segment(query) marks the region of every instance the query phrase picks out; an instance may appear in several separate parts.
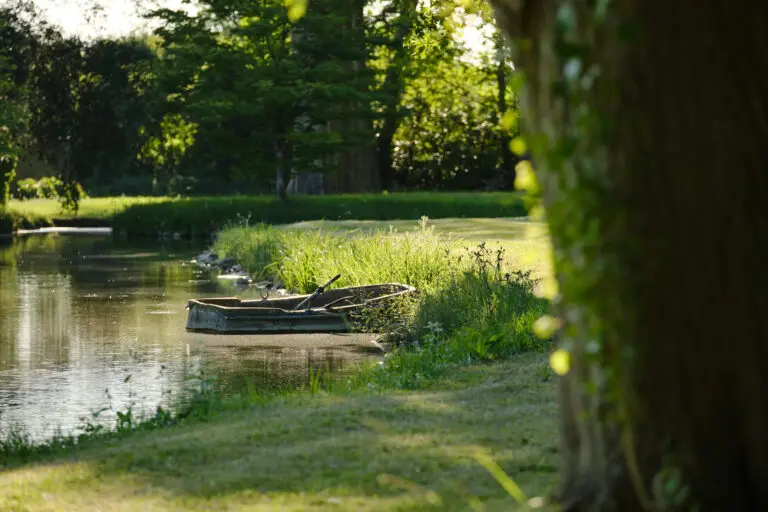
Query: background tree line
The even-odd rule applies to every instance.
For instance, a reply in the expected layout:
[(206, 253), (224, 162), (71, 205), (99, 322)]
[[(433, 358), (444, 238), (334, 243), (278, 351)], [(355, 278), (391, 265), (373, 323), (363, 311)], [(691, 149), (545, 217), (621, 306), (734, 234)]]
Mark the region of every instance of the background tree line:
[[(512, 73), (501, 41), (496, 41), (496, 53), (470, 61), (456, 36), (462, 18), (445, 14), (456, 6), (448, 2), (432, 2), (429, 8), (416, 0), (395, 0), (375, 4), (361, 0), (316, 0), (302, 19), (293, 21), (281, 0), (201, 0), (195, 17), (180, 10), (159, 9), (147, 14), (161, 27), (150, 35), (89, 41), (67, 36), (47, 23), (30, 0), (15, 0), (0, 9), (0, 165), (5, 199), (15, 181), (14, 172), (20, 159), (38, 158), (67, 184), (78, 180), (91, 195), (276, 193), (282, 196), (293, 173), (323, 173), (326, 192), (361, 192), (385, 190), (513, 188), (515, 157), (509, 152), (509, 133), (498, 126), (505, 112), (516, 107), (508, 84)], [(77, 200), (78, 188), (69, 185), (63, 193)]]

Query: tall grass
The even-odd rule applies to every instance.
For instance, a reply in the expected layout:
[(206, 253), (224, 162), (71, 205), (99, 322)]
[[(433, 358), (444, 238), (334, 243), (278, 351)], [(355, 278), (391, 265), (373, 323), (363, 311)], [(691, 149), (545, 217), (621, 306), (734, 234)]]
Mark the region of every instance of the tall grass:
[(549, 343), (534, 336), (531, 325), (547, 310), (546, 301), (536, 298), (533, 293), (534, 282), (529, 274), (509, 267), (502, 249), (492, 250), (482, 244), (474, 248), (461, 248), (455, 241), (435, 233), (423, 217), (418, 228), (409, 232), (385, 231), (353, 231), (345, 234), (331, 233), (321, 229), (310, 231), (277, 230), (264, 225), (231, 227), (220, 234), (213, 248), (219, 255), (236, 258), (244, 268), (260, 278), (272, 278), (294, 292), (310, 292), (339, 272), (342, 276), (336, 286), (349, 286), (393, 282), (412, 285), (420, 291), (417, 297), (403, 302), (398, 320), (399, 329), (391, 339), (398, 345), (382, 364), (359, 377), (385, 386), (412, 387), (439, 375), (453, 365), (498, 359), (523, 351), (544, 349)]
[(436, 235), (423, 218), (418, 229), (401, 234), (392, 228), (388, 232), (355, 230), (344, 234), (334, 234), (321, 229), (306, 231), (278, 230), (266, 225), (232, 227), (219, 234), (213, 249), (221, 256), (235, 257), (244, 268), (260, 278), (275, 278), (288, 289), (299, 293), (311, 291), (338, 273), (342, 275), (336, 286), (354, 286), (375, 283), (398, 282), (410, 284), (422, 290), (429, 290), (446, 281), (454, 270), (445, 263), (456, 246), (445, 238)]

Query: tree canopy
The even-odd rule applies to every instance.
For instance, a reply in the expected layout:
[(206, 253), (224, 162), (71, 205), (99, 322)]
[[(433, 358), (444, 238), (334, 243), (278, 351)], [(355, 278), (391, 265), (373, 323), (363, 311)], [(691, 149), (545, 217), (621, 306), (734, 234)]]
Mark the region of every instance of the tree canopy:
[[(0, 12), (4, 50), (0, 92), (4, 97), (2, 117), (6, 189), (15, 189), (12, 171), (19, 159), (37, 157), (55, 170), (65, 183), (80, 181), (90, 194), (147, 194), (276, 193), (284, 196), (288, 180), (301, 173), (326, 175), (325, 190), (341, 192), (386, 190), (511, 188), (516, 160), (509, 160), (508, 135), (497, 126), (505, 111), (515, 105), (509, 81), (513, 69), (492, 57), (470, 61), (457, 37), (461, 23), (455, 3), (400, 0), (376, 4), (355, 0), (340, 2), (317, 0), (298, 8), (280, 1), (203, 0), (194, 15), (185, 10), (159, 9), (146, 13), (158, 27), (153, 34), (119, 39), (84, 40), (64, 36), (25, 0), (15, 0)], [(457, 98), (476, 98), (471, 104)]]

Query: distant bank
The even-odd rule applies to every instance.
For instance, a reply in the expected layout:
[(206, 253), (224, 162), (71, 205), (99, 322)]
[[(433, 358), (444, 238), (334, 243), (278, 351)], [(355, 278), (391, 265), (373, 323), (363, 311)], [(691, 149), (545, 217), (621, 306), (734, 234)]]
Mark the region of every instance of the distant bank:
[(0, 211), (0, 233), (9, 234), (15, 231), (49, 227), (84, 227), (91, 228), (112, 227), (116, 234), (139, 237), (197, 238), (210, 236), (228, 225), (250, 223), (282, 224), (318, 220), (396, 220), (419, 219), (422, 215), (433, 219), (446, 218), (473, 218), (520, 217), (528, 214), (522, 194), (506, 192), (418, 192), (410, 193), (299, 196), (283, 201), (267, 196), (233, 196), (178, 198), (164, 197), (120, 197), (88, 198), (83, 200), (76, 215), (66, 214), (55, 200), (11, 201), (5, 213)]

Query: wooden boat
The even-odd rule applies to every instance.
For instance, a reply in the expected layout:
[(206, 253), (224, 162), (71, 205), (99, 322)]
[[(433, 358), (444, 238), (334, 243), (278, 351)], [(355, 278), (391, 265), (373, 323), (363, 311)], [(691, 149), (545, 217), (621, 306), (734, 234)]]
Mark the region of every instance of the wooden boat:
[(242, 300), (235, 297), (192, 299), (187, 304), (188, 314), (186, 327), (188, 331), (221, 334), (325, 333), (365, 330), (364, 319), (373, 315), (372, 310), (378, 310), (387, 315), (387, 309), (399, 299), (416, 291), (413, 287), (401, 284), (379, 284), (375, 285), (342, 288), (325, 291), (323, 286), (311, 295), (300, 295), (271, 299)]

